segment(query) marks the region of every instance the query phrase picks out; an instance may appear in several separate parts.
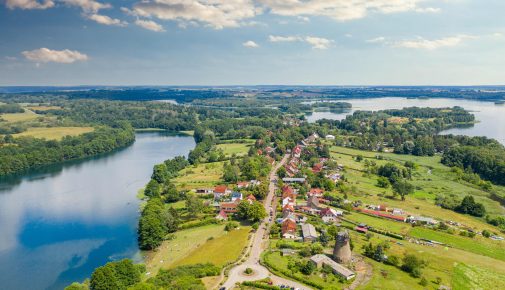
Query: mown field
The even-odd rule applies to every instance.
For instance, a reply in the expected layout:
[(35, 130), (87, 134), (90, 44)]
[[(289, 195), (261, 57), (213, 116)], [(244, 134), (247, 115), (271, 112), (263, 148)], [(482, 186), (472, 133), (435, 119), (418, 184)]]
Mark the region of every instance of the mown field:
[(183, 230), (179, 231), (174, 234), (174, 239), (165, 241), (162, 244), (156, 251), (148, 252), (145, 261), (147, 272), (152, 273), (148, 276), (155, 276), (159, 269), (167, 269), (173, 267), (175, 262), (188, 256), (199, 247), (203, 245), (212, 237), (215, 239), (225, 234), (224, 225), (219, 225), (213, 224), (210, 225)]
[(15, 137), (21, 137), (28, 136), (38, 138), (44, 138), (50, 140), (60, 140), (66, 136), (75, 136), (90, 132), (91, 132), (95, 129), (92, 127), (52, 127), (48, 128), (44, 127), (39, 127), (41, 128), (35, 127), (37, 128), (29, 128), (24, 132), (12, 135)]
[(236, 229), (229, 232), (226, 232), (218, 237), (211, 239), (183, 258), (178, 260), (174, 264), (174, 266), (202, 263), (211, 263), (220, 267), (232, 262), (238, 258), (247, 244), (249, 234), (251, 230), (251, 226), (242, 226), (238, 229)]
[(237, 156), (243, 156), (247, 155), (249, 149), (253, 143), (254, 142), (250, 142), (246, 143), (231, 143), (221, 144), (217, 145), (217, 148), (223, 150), (225, 156), (229, 157), (233, 155), (234, 154)]

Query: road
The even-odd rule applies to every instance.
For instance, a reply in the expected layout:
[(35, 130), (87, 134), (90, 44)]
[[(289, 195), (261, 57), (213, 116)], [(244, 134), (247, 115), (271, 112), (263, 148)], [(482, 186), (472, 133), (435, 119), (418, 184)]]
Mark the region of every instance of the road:
[[(223, 286), (226, 289), (233, 289), (236, 283), (239, 283), (245, 281), (253, 281), (263, 279), (268, 277), (273, 281), (274, 285), (278, 285), (282, 284), (301, 289), (311, 289), (309, 287), (294, 281), (283, 278), (270, 273), (268, 269), (259, 263), (261, 254), (263, 251), (267, 249), (269, 237), (268, 230), (271, 225), (274, 222), (275, 214), (270, 221), (270, 209), (275, 196), (276, 184), (276, 171), (287, 162), (289, 156), (285, 155), (281, 161), (275, 165), (270, 174), (269, 192), (264, 201), (265, 208), (268, 215), (262, 222), (260, 226), (254, 235), (252, 243), (247, 260), (243, 263), (234, 267), (229, 271), (228, 278)], [(246, 268), (251, 268), (254, 272), (250, 275), (246, 275), (244, 272)]]

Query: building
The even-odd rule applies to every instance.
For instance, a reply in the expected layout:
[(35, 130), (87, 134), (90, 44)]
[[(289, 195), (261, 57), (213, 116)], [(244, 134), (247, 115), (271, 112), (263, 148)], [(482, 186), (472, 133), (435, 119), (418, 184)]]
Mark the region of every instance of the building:
[(363, 209), (359, 208), (355, 208), (355, 210), (356, 210), (363, 213), (380, 217), (394, 220), (397, 221), (404, 222), (408, 219), (404, 216), (401, 216), (388, 213), (380, 211), (375, 210)]
[(284, 183), (298, 183), (302, 184), (305, 183), (306, 179), (307, 178), (293, 178), (287, 177), (282, 179)]
[(407, 220), (407, 221), (411, 223), (424, 224), (434, 225), (438, 224), (438, 221), (437, 221), (432, 218), (420, 216), (419, 217), (409, 216)]
[(309, 192), (308, 191), (308, 196), (312, 196), (321, 197), (323, 196), (324, 192), (322, 189), (318, 188), (311, 188)]
[(335, 136), (333, 135), (328, 134), (328, 135), (325, 136), (325, 139), (328, 140), (335, 140)]
[(320, 206), (319, 199), (317, 196), (311, 196), (308, 198), (307, 205), (308, 207), (316, 209), (319, 209)]
[(305, 206), (300, 207), (299, 209), (301, 212), (314, 215), (319, 214), (320, 210), (318, 209), (313, 208)]
[(296, 239), (297, 235), (297, 226), (295, 221), (289, 218), (286, 218), (282, 223), (281, 227), (282, 237), (288, 239)]
[(196, 189), (196, 193), (199, 194), (212, 194), (214, 193), (214, 189), (208, 188), (198, 188), (200, 189)]
[(246, 199), (251, 205), (255, 200), (256, 202), (256, 199), (254, 195), (250, 194)]
[(319, 214), (324, 222), (327, 223), (332, 223), (339, 222), (339, 216), (340, 216), (344, 215), (342, 211), (338, 211), (332, 208), (328, 207), (327, 207), (323, 209), (322, 209)]
[(224, 210), (219, 210), (221, 211), (217, 214), (215, 218), (218, 220), (223, 221), (224, 221), (228, 220), (228, 216)]
[(352, 257), (350, 245), (350, 237), (348, 232), (346, 231), (342, 231), (337, 234), (335, 248), (334, 246), (333, 259), (339, 263), (347, 264), (347, 263), (351, 262)]
[(236, 185), (237, 189), (240, 189), (249, 187), (250, 183), (246, 181), (239, 181), (241, 182), (237, 182)]
[(282, 207), (287, 206), (285, 205), (290, 205), (295, 206), (295, 199), (294, 199), (290, 197), (286, 197), (282, 199)]
[(282, 212), (283, 218), (284, 218), (294, 213), (294, 208), (291, 204), (287, 204), (283, 207)]
[(318, 173), (322, 171), (324, 166), (322, 163), (317, 163), (316, 165), (315, 163), (312, 169), (313, 174), (314, 173)]
[(342, 277), (347, 280), (353, 279), (356, 275), (353, 271), (342, 265), (334, 261), (327, 256), (322, 254), (311, 256), (310, 261), (313, 263), (319, 268), (324, 266), (325, 265), (331, 268), (333, 273)]
[(224, 203), (220, 203), (220, 211), (224, 211), (227, 214), (233, 213), (237, 212), (237, 209), (238, 203), (232, 202), (222, 202)]
[(291, 256), (295, 254), (296, 252), (296, 251), (292, 249), (287, 249), (287, 248), (285, 249), (281, 249), (281, 255), (284, 256)]
[(214, 197), (215, 199), (219, 199), (223, 197), (232, 193), (233, 192), (229, 189), (228, 189), (226, 185), (219, 185), (214, 188)]
[(233, 192), (231, 195), (231, 200), (232, 202), (239, 201), (243, 199), (242, 193), (238, 192)]
[(304, 242), (313, 241), (317, 240), (319, 236), (315, 228), (312, 224), (303, 224), (301, 225), (303, 238)]

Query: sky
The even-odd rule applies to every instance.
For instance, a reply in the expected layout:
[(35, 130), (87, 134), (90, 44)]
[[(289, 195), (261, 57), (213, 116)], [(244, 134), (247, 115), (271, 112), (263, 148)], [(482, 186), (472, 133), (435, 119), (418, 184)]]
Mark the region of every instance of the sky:
[(220, 0), (0, 0), (0, 85), (281, 85), (505, 85), (505, 0)]

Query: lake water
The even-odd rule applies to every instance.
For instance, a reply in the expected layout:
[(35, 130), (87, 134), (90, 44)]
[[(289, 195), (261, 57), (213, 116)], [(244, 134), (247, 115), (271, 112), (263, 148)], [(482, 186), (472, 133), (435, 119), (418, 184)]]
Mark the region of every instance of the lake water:
[(475, 115), (478, 122), (473, 126), (465, 128), (455, 128), (441, 132), (444, 134), (450, 134), (474, 136), (484, 136), (495, 139), (505, 145), (505, 105), (497, 105), (492, 102), (456, 99), (418, 99), (396, 98), (392, 97), (388, 98), (356, 99), (345, 99), (340, 101), (352, 103), (353, 109), (337, 113), (329, 112), (315, 112), (310, 115), (305, 116), (309, 122), (314, 122), (320, 119), (325, 119), (340, 120), (357, 110), (364, 110), (375, 111), (387, 109), (401, 109), (405, 107), (432, 107), (434, 108), (460, 106), (470, 111)]
[(93, 269), (109, 261), (127, 257), (139, 260), (136, 233), (139, 202), (136, 196), (138, 189), (143, 187), (149, 179), (154, 164), (179, 155), (186, 155), (195, 145), (193, 138), (186, 136), (176, 136), (158, 132), (137, 133), (136, 142), (131, 146), (99, 157), (52, 166), (17, 177), (0, 180), (0, 289), (62, 289), (72, 281), (82, 281), (92, 273)]

